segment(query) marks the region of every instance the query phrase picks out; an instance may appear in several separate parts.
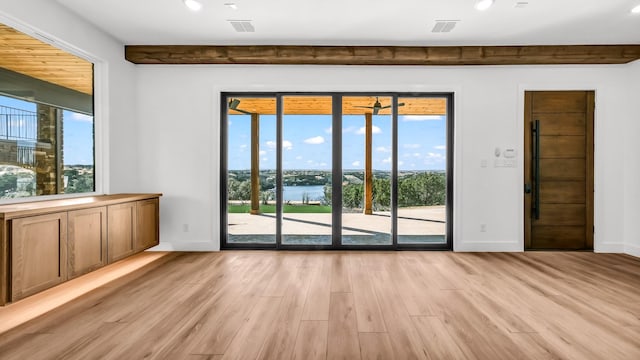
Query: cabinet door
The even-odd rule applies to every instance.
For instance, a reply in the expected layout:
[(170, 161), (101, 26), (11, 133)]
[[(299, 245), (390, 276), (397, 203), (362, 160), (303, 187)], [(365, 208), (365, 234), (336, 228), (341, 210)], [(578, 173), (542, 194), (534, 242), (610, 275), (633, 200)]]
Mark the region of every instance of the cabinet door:
[(8, 246), (8, 242), (11, 234), (7, 232), (10, 227), (8, 221), (4, 220), (0, 220), (0, 307), (11, 300), (9, 297), (10, 291), (9, 285), (10, 283), (9, 278), (10, 274), (9, 263), (10, 262), (9, 255), (10, 252)]
[(143, 200), (137, 202), (137, 238), (136, 251), (141, 251), (159, 244), (159, 202), (157, 198), (155, 199)]
[(68, 211), (68, 272), (69, 278), (79, 276), (103, 266), (107, 263), (107, 221), (106, 216), (107, 212), (106, 207), (93, 208), (73, 211)]
[(60, 283), (66, 280), (67, 262), (67, 213), (62, 213), (49, 214), (16, 219), (12, 220), (11, 229), (11, 296), (12, 302)]
[(107, 210), (108, 216), (108, 223), (107, 227), (108, 231), (108, 259), (109, 263), (113, 262), (128, 256), (135, 252), (136, 224), (136, 202), (131, 202), (115, 205), (110, 205)]

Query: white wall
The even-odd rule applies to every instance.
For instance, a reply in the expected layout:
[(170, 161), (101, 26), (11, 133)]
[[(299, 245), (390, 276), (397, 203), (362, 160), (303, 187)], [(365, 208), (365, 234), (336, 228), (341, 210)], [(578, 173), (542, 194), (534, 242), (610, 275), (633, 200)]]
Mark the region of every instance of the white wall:
[[(561, 90), (580, 89), (596, 91), (595, 198), (595, 251), (624, 252), (624, 158), (626, 127), (632, 116), (628, 101), (630, 66), (613, 66), (409, 67), (286, 66), (150, 66), (138, 66), (138, 85), (140, 140), (140, 178), (142, 190), (164, 192), (161, 204), (161, 247), (167, 249), (214, 250), (219, 248), (219, 153), (220, 91), (436, 91), (455, 92), (455, 108), (454, 248), (458, 251), (521, 251), (523, 247), (523, 96), (525, 90)], [(518, 149), (518, 168), (480, 168), (481, 159), (491, 160), (495, 146)], [(487, 224), (487, 232), (479, 232), (481, 223)], [(189, 224), (189, 232), (183, 232), (183, 224)]]
[(638, 60), (628, 66), (628, 75), (627, 80), (630, 89), (627, 95), (626, 100), (628, 115), (625, 136), (625, 155), (627, 160), (625, 166), (624, 206), (625, 252), (632, 255), (640, 257), (640, 114), (638, 108), (640, 97), (640, 60)]
[[(219, 248), (219, 92), (227, 91), (453, 91), (456, 101), (454, 213), (454, 248), (459, 251), (519, 251), (523, 249), (522, 153), (523, 91), (528, 90), (571, 89), (596, 89), (595, 251), (625, 252), (640, 256), (640, 240), (636, 225), (640, 216), (640, 164), (635, 155), (640, 153), (640, 120), (637, 114), (637, 99), (640, 92), (640, 60), (628, 65), (608, 66), (421, 67), (254, 66), (135, 66), (125, 61), (121, 44), (51, 0), (0, 0), (0, 21), (38, 37), (42, 35), (55, 40), (58, 45), (86, 56), (96, 62), (96, 107), (98, 163), (103, 163), (103, 190), (110, 193), (139, 191), (164, 193), (161, 203), (161, 247), (188, 250), (215, 250)], [(481, 159), (491, 159), (495, 146), (516, 148), (520, 154), (518, 168), (480, 168)], [(487, 223), (487, 232), (479, 232), (479, 223)], [(189, 232), (183, 232), (183, 224), (189, 224)]]
[(123, 45), (69, 11), (54, 1), (46, 0), (0, 0), (0, 21), (37, 38), (44, 36), (55, 41), (54, 45), (91, 59), (95, 64), (96, 142), (96, 166), (103, 169), (102, 176), (103, 192), (109, 193), (138, 191), (138, 151), (137, 142), (138, 134), (136, 116), (135, 66), (124, 60), (124, 49)]

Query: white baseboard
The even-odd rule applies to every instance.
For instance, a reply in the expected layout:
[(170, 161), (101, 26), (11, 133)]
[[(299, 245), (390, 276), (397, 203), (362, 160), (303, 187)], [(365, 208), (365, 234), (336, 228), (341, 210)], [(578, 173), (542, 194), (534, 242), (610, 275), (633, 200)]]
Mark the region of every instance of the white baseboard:
[(624, 253), (637, 257), (640, 257), (640, 245), (626, 244)]
[[(461, 243), (454, 243), (454, 252), (520, 252), (524, 251), (522, 244), (518, 242), (465, 242)], [(162, 242), (157, 246), (152, 248), (148, 251), (220, 251), (219, 244), (211, 242), (186, 242), (180, 243)], [(640, 246), (620, 243), (597, 244), (593, 252), (600, 253), (625, 253), (633, 256), (640, 257)]]
[(625, 249), (625, 244), (623, 243), (607, 243), (601, 244), (595, 243), (594, 246), (594, 252), (597, 253), (623, 253)]
[(180, 243), (162, 242), (157, 246), (149, 249), (148, 251), (190, 251), (199, 252), (220, 251), (219, 244), (211, 242), (188, 242)]
[[(454, 244), (454, 251), (459, 252), (522, 252), (523, 250), (522, 244), (515, 242), (468, 242), (460, 244)], [(210, 242), (184, 242), (180, 243), (166, 242), (162, 242), (157, 246), (148, 250), (151, 251), (220, 251), (219, 244)]]
[(467, 242), (457, 243), (456, 244), (454, 240), (454, 251), (457, 252), (520, 252), (524, 251), (523, 246), (520, 242)]

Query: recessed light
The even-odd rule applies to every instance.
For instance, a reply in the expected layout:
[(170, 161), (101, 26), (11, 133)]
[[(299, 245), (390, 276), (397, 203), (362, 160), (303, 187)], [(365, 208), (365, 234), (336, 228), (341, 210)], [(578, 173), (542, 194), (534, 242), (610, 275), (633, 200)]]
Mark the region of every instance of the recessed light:
[(238, 8), (237, 4), (235, 3), (225, 3), (224, 5), (234, 10), (237, 10)]
[(632, 13), (640, 13), (640, 4), (638, 5), (637, 5), (633, 8), (631, 10)]
[(476, 9), (480, 11), (482, 11), (486, 10), (492, 6), (494, 2), (494, 0), (477, 0), (475, 6)]
[(201, 10), (202, 9), (202, 5), (199, 1), (193, 0), (183, 0), (184, 4), (192, 11), (196, 12)]

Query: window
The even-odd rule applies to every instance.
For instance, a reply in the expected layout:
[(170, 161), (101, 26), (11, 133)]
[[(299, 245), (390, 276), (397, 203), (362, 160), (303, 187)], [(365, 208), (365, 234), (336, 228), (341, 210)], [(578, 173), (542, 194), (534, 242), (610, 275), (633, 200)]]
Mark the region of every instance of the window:
[(93, 92), (93, 63), (54, 47), (0, 23), (0, 105), (0, 199), (25, 198), (46, 195), (93, 192), (95, 187)]

